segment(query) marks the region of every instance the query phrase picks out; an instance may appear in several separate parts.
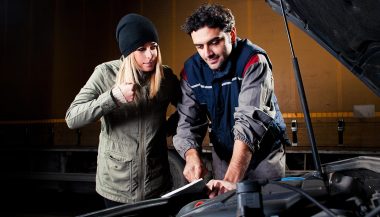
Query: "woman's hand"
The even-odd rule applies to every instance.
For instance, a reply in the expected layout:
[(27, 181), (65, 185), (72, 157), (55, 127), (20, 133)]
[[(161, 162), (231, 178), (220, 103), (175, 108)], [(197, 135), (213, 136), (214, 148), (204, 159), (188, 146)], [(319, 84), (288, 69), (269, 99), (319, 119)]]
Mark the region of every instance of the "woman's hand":
[(122, 94), (126, 101), (126, 102), (130, 102), (134, 101), (136, 94), (137, 84), (129, 83), (125, 83), (117, 86), (117, 88), (119, 88)]

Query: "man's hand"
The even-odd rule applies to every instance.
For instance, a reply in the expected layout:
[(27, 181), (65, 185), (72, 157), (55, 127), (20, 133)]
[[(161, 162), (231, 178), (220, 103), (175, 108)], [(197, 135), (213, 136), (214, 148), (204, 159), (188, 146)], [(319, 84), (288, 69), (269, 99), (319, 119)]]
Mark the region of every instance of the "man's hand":
[(241, 181), (244, 177), (245, 174), (247, 170), (253, 154), (248, 147), (248, 145), (243, 142), (239, 140), (235, 140), (233, 151), (233, 154), (231, 159), (227, 170), (223, 180), (235, 183)]
[(208, 194), (210, 199), (215, 197), (228, 191), (236, 189), (236, 183), (231, 182), (227, 181), (219, 180), (210, 180), (206, 185), (209, 190)]
[(186, 164), (184, 169), (183, 174), (187, 180), (187, 181), (191, 182), (200, 178), (207, 174), (208, 170), (204, 167), (203, 163), (196, 149), (190, 149), (186, 152), (185, 156)]
[(232, 157), (225, 175), (224, 180), (210, 180), (207, 184), (209, 191), (209, 198), (213, 198), (219, 195), (231, 190), (236, 189), (236, 183), (242, 180), (247, 169), (250, 161), (252, 157), (252, 153), (246, 144), (239, 140), (235, 140), (234, 148)]

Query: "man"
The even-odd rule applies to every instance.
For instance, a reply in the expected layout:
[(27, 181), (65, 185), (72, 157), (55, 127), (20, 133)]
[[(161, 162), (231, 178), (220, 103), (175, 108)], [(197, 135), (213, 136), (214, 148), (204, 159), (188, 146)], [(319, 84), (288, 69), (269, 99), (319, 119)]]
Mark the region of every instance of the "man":
[(210, 189), (210, 198), (235, 188), (236, 183), (246, 178), (254, 180), (263, 179), (276, 179), (284, 176), (285, 170), (285, 155), (282, 143), (287, 141), (285, 130), (285, 125), (274, 94), (274, 87), (270, 61), (264, 50), (247, 40), (238, 39), (236, 31), (234, 17), (229, 9), (217, 4), (205, 4), (198, 8), (186, 21), (182, 28), (186, 33), (190, 35), (197, 52), (186, 61), (181, 76), (182, 99), (177, 108), (180, 116), (176, 135), (172, 140), (179, 154), (187, 161), (183, 174), (189, 182), (202, 177), (207, 171), (202, 162), (200, 154), (202, 142), (209, 124), (210, 124), (209, 138), (213, 146), (213, 165), (214, 179), (207, 184)]

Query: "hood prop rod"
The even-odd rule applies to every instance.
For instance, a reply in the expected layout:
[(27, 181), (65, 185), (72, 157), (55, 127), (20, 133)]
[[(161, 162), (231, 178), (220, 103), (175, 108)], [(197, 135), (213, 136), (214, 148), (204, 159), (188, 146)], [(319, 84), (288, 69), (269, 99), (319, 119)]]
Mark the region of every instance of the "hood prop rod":
[(322, 178), (322, 172), (320, 160), (318, 152), (314, 134), (310, 117), (307, 101), (300, 72), (298, 61), (296, 56), (295, 55), (291, 38), (288, 26), (288, 24), (285, 12), (283, 5), (283, 0), (280, 0), (282, 12), (283, 17), (290, 46), (291, 50), (292, 59), (293, 67), (297, 84), (298, 91), (300, 98), (301, 105), (303, 110), (305, 122), (306, 122), (306, 126), (312, 150), (312, 155), (314, 164), (317, 174), (315, 174), (317, 177)]

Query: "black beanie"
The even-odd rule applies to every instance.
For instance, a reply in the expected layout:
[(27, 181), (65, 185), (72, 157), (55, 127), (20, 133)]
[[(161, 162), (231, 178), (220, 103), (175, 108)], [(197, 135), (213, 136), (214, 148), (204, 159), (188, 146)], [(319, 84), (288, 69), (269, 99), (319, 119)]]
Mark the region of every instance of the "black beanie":
[(124, 57), (127, 57), (131, 53), (141, 46), (148, 42), (158, 42), (158, 36), (157, 31), (154, 25), (150, 20), (143, 16), (134, 13), (130, 13), (132, 14), (125, 15), (119, 22), (117, 26), (116, 33), (116, 38), (118, 42), (120, 50)]

